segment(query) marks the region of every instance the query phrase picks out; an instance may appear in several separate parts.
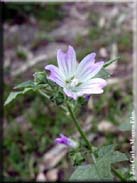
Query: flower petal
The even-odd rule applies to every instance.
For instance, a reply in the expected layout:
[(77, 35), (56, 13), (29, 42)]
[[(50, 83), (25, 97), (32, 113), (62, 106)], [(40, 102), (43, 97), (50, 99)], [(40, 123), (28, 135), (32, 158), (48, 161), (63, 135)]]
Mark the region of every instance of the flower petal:
[(62, 76), (62, 75), (57, 67), (53, 65), (47, 65), (45, 68), (45, 69), (50, 71), (50, 74), (48, 78), (49, 79), (53, 81), (59, 85), (59, 86), (64, 87), (64, 82)]
[(80, 88), (88, 87), (92, 86), (91, 87), (95, 85), (96, 85), (101, 88), (104, 88), (107, 84), (106, 80), (105, 80), (101, 78), (95, 78), (91, 79), (87, 81), (80, 86)]
[(81, 73), (79, 74), (81, 74), (86, 71), (88, 67), (92, 67), (90, 66), (94, 63), (95, 59), (96, 53), (92, 52), (94, 53), (89, 54), (85, 57), (83, 58), (79, 65), (77, 69), (77, 74)]
[(62, 72), (66, 78), (71, 77), (74, 73), (76, 69), (77, 64), (76, 59), (76, 55), (75, 51), (72, 46), (68, 46), (68, 49), (66, 53), (64, 53), (60, 48), (57, 52), (57, 59), (59, 68)]
[(86, 81), (90, 79), (96, 75), (101, 69), (103, 67), (104, 63), (103, 61), (99, 62), (96, 62), (98, 63), (92, 64), (93, 65), (87, 67), (83, 72), (79, 73), (78, 78), (80, 79), (78, 80), (85, 81)]
[(55, 139), (55, 141), (57, 144), (61, 144), (65, 145), (69, 147), (75, 148), (78, 147), (78, 143), (71, 139), (72, 138), (67, 137), (62, 134), (60, 134), (60, 137)]
[(86, 94), (98, 94), (103, 93), (103, 89), (101, 89), (107, 85), (107, 84), (105, 80), (101, 78), (96, 78), (92, 79), (88, 81), (87, 81), (80, 86), (78, 88), (79, 91), (81, 91), (81, 93)]
[(103, 89), (96, 85), (96, 86), (89, 87), (85, 88), (81, 88), (81, 90), (80, 90), (83, 95), (86, 94), (99, 94), (103, 93)]
[(102, 89), (99, 87), (95, 87), (90, 90), (86, 89), (84, 92), (84, 94), (99, 94), (103, 93), (103, 89)]
[(55, 141), (57, 143), (61, 143), (63, 141), (59, 138), (56, 138)]
[(78, 96), (77, 95), (77, 94), (65, 88), (63, 89), (65, 93), (68, 97), (74, 98), (72, 99), (76, 100)]

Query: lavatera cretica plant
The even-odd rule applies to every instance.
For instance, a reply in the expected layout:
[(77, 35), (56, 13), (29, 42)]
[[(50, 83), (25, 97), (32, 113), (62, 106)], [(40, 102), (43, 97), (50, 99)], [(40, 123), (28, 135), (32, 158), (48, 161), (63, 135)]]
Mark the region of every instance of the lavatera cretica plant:
[(119, 162), (128, 160), (125, 154), (115, 150), (115, 145), (109, 145), (97, 148), (90, 142), (85, 133), (81, 127), (79, 122), (76, 116), (76, 109), (80, 107), (83, 104), (82, 99), (86, 103), (89, 97), (95, 94), (102, 94), (104, 88), (107, 84), (106, 80), (110, 75), (106, 68), (108, 66), (112, 63), (118, 59), (117, 57), (113, 59), (105, 62), (101, 61), (96, 62), (95, 58), (96, 54), (94, 52), (90, 53), (82, 59), (79, 64), (76, 58), (76, 54), (74, 49), (72, 46), (68, 46), (67, 52), (63, 52), (60, 48), (57, 52), (57, 59), (58, 67), (54, 65), (46, 65), (45, 67), (46, 71), (41, 71), (34, 73), (34, 81), (30, 81), (24, 82), (20, 84), (15, 87), (16, 91), (10, 93), (5, 103), (6, 106), (12, 101), (19, 95), (23, 95), (29, 92), (39, 93), (48, 100), (55, 103), (69, 115), (79, 133), (81, 138), (73, 140), (72, 138), (66, 136), (61, 133), (60, 136), (55, 139), (55, 143), (59, 144), (63, 144), (68, 149), (74, 165), (77, 166), (70, 178), (70, 180), (75, 181), (108, 181), (119, 180), (124, 181), (131, 178), (129, 177), (127, 178), (124, 173), (117, 168), (113, 165)]

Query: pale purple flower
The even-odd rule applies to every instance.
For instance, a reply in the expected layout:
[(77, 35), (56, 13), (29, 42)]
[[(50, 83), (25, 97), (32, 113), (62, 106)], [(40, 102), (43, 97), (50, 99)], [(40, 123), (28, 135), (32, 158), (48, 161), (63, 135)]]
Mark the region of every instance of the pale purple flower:
[(62, 87), (66, 95), (71, 98), (76, 99), (80, 96), (87, 95), (95, 94), (99, 94), (103, 93), (103, 89), (106, 85), (106, 81), (104, 79), (100, 78), (95, 78), (95, 75), (100, 71), (104, 64), (104, 61), (102, 61), (95, 63), (95, 58), (96, 54), (95, 53), (91, 53), (84, 57), (80, 63), (78, 63), (76, 59), (76, 55), (75, 51), (72, 46), (68, 46), (68, 50), (65, 54), (60, 48), (57, 52), (57, 57), (58, 67), (57, 67), (53, 65), (46, 65), (45, 69), (50, 71), (50, 74), (48, 78), (54, 82), (58, 85)]
[(71, 139), (67, 137), (62, 134), (60, 134), (60, 137), (55, 139), (55, 142), (59, 144), (63, 144), (69, 147), (75, 148), (78, 147), (78, 143)]

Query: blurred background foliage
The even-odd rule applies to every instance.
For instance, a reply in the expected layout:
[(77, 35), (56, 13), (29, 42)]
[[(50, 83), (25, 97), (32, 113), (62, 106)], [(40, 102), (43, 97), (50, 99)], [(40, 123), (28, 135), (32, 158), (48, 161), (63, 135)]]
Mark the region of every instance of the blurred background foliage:
[[(82, 106), (79, 115), (82, 126), (88, 117), (93, 116), (92, 123), (93, 127), (88, 133), (97, 135), (93, 142), (95, 146), (113, 143), (117, 143), (120, 151), (125, 152), (129, 157), (130, 145), (130, 132), (118, 130), (120, 125), (129, 121), (130, 113), (132, 109), (132, 103), (133, 99), (132, 92), (132, 30), (131, 22), (132, 18), (132, 7), (131, 3), (80, 3), (5, 3), (3, 7), (4, 11), (4, 54), (5, 58), (4, 65), (4, 99), (6, 99), (13, 87), (19, 83), (33, 78), (33, 73), (39, 70), (43, 71), (46, 64), (51, 63), (56, 64), (56, 50), (60, 48), (66, 49), (66, 46), (70, 44), (76, 49), (78, 61), (92, 51), (97, 52), (97, 60), (108, 60), (113, 57), (120, 56), (120, 60), (109, 69), (112, 74), (110, 80), (110, 84), (105, 89), (103, 95), (95, 95), (91, 97), (87, 104)], [(74, 134), (75, 130), (67, 114), (65, 114), (52, 103), (51, 103), (41, 96), (37, 96), (33, 94), (30, 94), (25, 97), (20, 96), (16, 101), (5, 107), (4, 126), (4, 175), (7, 180), (36, 180), (38, 169), (38, 165), (44, 155), (54, 144), (54, 139), (58, 136), (60, 132), (68, 136)], [(67, 156), (58, 166), (59, 171), (58, 178), (66, 181), (72, 169)], [(47, 54), (47, 59), (39, 62), (31, 66), (29, 64), (36, 56)], [(26, 65), (27, 70), (20, 70)]]
[(18, 4), (14, 3), (7, 3), (9, 4), (5, 4), (4, 11), (4, 21), (7, 21), (11, 23), (11, 24), (18, 23), (16, 24), (21, 24), (27, 21), (28, 17), (29, 16), (33, 16), (37, 19), (40, 20), (38, 19), (49, 22), (53, 20), (63, 18), (64, 14), (63, 13), (65, 12), (60, 11), (60, 7), (62, 7), (57, 3), (52, 3), (52, 5), (48, 4), (48, 2), (46, 6), (45, 7), (45, 3), (25, 3), (27, 4), (22, 3)]

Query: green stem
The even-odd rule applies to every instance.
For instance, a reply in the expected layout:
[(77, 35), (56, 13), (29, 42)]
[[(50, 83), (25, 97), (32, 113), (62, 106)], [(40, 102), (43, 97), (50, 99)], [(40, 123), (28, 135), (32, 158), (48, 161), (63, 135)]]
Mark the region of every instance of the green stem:
[(96, 163), (96, 160), (94, 155), (93, 154), (92, 150), (92, 146), (90, 142), (88, 140), (85, 134), (81, 128), (78, 121), (77, 120), (69, 104), (67, 102), (67, 107), (70, 114), (72, 118), (74, 123), (78, 130), (81, 136), (85, 142), (89, 149), (91, 153), (92, 158), (94, 163)]
[(112, 166), (112, 171), (120, 180), (125, 182), (127, 180), (122, 176), (124, 175), (122, 175), (113, 167)]
[(40, 89), (38, 90), (41, 95), (49, 99), (50, 97), (45, 93), (41, 90)]

